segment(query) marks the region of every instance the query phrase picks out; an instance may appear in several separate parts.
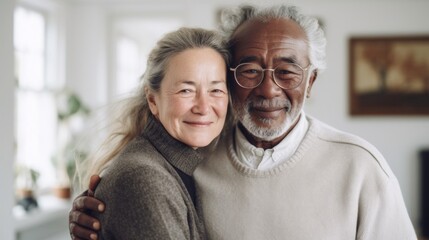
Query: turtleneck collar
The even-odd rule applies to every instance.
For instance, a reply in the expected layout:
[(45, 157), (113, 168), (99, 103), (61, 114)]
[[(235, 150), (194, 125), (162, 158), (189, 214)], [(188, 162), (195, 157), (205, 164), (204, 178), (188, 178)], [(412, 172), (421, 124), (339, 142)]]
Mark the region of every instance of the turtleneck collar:
[(172, 137), (165, 129), (159, 121), (152, 116), (149, 116), (147, 124), (144, 131), (143, 136), (149, 140), (153, 145), (169, 163), (183, 172), (190, 176), (191, 176), (199, 163), (200, 163), (204, 156), (202, 150), (198, 149), (196, 150)]

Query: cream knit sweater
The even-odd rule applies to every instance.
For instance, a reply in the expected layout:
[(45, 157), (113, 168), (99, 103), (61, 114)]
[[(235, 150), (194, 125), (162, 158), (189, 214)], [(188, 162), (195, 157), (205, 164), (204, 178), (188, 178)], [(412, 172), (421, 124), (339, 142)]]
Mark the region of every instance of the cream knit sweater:
[(220, 149), (206, 161), (199, 165), (194, 174), (197, 187), (198, 203), (210, 239), (247, 240), (253, 239), (258, 240), (284, 239), (299, 240), (334, 240), (363, 239), (386, 240), (406, 240), (417, 239), (406, 209), (397, 180), (383, 157), (372, 145), (358, 137), (336, 130), (308, 116), (309, 129), (297, 151), (290, 159), (270, 170), (255, 170), (245, 166), (239, 161), (234, 151), (233, 134), (228, 134), (228, 138), (220, 141)]

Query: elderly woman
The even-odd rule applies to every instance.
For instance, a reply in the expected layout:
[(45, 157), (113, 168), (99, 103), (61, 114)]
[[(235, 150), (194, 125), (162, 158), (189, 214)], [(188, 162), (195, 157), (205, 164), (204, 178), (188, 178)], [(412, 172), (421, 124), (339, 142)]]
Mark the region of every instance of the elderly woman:
[(100, 235), (101, 239), (204, 239), (204, 226), (194, 207), (194, 187), (191, 175), (199, 162), (204, 156), (202, 147), (208, 146), (221, 132), (225, 122), (228, 106), (228, 92), (226, 78), (226, 71), (228, 52), (225, 48), (223, 38), (214, 32), (201, 29), (182, 28), (177, 31), (168, 34), (160, 40), (150, 54), (143, 80), (143, 84), (137, 95), (133, 97), (127, 102), (126, 109), (122, 114), (121, 128), (108, 138), (109, 152), (95, 164), (86, 176), (101, 173), (102, 179), (94, 195), (109, 206), (104, 213), (97, 216), (103, 225)]

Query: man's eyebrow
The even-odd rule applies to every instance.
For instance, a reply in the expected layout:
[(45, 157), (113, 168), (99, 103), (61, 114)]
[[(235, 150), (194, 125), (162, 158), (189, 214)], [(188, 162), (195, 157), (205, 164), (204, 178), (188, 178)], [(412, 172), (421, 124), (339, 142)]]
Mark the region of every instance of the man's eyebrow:
[(276, 62), (280, 62), (295, 63), (295, 64), (298, 63), (296, 56), (292, 55), (293, 56), (285, 57), (279, 57), (275, 59)]
[[(297, 57), (294, 55), (286, 57), (277, 57), (273, 60), (276, 62), (281, 62), (294, 63), (298, 63)], [(241, 58), (238, 64), (251, 62), (258, 61), (260, 58), (256, 56), (247, 56), (242, 58)]]
[(252, 62), (255, 61), (259, 60), (259, 58), (255, 56), (246, 56), (244, 57), (239, 60), (239, 64), (244, 63)]

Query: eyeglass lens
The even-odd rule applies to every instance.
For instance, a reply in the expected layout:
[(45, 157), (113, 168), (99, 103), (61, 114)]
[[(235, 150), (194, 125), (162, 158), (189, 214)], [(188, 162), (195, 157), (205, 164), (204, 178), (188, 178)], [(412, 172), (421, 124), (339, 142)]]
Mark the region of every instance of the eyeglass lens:
[(235, 75), (237, 82), (244, 87), (248, 88), (252, 88), (258, 86), (263, 80), (265, 71), (273, 72), (274, 79), (277, 84), (282, 88), (287, 89), (291, 89), (297, 87), (301, 82), (303, 78), (303, 71), (298, 65), (290, 63), (285, 63), (278, 66), (273, 70), (265, 70), (257, 64), (249, 63), (239, 65), (236, 69)]

